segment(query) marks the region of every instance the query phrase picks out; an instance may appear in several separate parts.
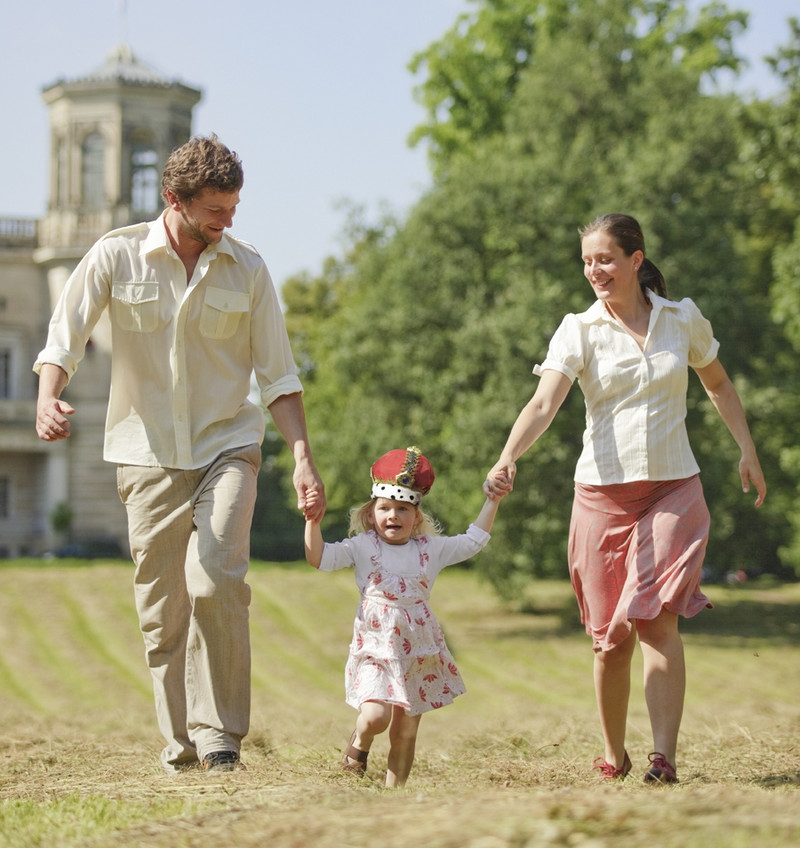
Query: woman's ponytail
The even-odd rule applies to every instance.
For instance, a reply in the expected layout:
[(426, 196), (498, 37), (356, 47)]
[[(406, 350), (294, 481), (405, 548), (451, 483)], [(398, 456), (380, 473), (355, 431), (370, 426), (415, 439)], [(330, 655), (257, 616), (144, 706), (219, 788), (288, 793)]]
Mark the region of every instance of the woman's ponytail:
[(641, 266), (638, 272), (638, 279), (643, 290), (649, 288), (661, 297), (668, 298), (666, 282), (662, 273), (652, 261), (645, 257)]

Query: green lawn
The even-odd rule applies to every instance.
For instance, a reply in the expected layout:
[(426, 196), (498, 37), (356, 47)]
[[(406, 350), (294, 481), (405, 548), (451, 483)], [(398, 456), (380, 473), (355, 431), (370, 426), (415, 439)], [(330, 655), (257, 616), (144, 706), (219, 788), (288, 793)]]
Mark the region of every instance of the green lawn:
[(575, 845), (744, 846), (796, 846), (800, 839), (800, 586), (707, 587), (715, 608), (684, 624), (689, 680), (678, 766), (681, 785), (654, 789), (641, 784), (651, 737), (637, 667), (629, 723), (629, 745), (635, 771), (623, 785), (599, 785), (590, 764), (602, 751), (591, 680), (591, 646), (581, 629), (569, 586), (563, 582), (536, 582), (513, 607), (502, 603), (471, 571), (454, 568), (441, 574), (432, 599), (467, 685), (467, 695), (422, 720), (415, 766), (406, 789), (389, 793), (381, 787), (388, 740), (379, 737), (370, 759), (370, 777), (362, 783), (337, 771), (338, 757), (352, 729), (355, 712), (344, 704), (342, 678), (357, 595), (351, 573), (321, 574), (304, 565), (254, 565), (252, 571), (253, 723), (242, 753), (247, 770), (211, 779), (198, 772), (167, 778), (157, 764), (160, 745), (132, 596), (130, 564), (22, 563), (0, 564), (0, 759), (0, 846), (299, 846), (427, 846), (431, 848)]

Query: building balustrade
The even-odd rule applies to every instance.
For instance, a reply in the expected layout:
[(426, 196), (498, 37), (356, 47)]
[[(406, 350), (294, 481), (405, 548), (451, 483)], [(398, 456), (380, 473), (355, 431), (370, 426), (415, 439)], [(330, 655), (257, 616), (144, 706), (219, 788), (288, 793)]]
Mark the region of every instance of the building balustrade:
[(38, 234), (38, 219), (11, 217), (0, 217), (0, 246), (7, 247), (36, 247)]

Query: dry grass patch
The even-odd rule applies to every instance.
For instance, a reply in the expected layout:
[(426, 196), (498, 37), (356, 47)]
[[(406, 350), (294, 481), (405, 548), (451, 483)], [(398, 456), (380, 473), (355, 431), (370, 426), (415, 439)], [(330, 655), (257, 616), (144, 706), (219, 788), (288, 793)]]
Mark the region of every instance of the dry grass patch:
[(256, 566), (251, 573), (254, 675), (253, 726), (242, 753), (246, 770), (211, 778), (196, 770), (174, 777), (163, 776), (157, 760), (160, 747), (132, 600), (130, 567), (110, 564), (87, 567), (0, 567), (0, 634), (4, 647), (0, 664), (0, 846), (154, 846), (314, 846), (404, 846), (488, 848), (629, 845), (786, 848), (800, 844), (797, 812), (800, 786), (800, 587), (708, 589), (718, 607), (686, 627), (689, 692), (680, 749), (680, 786), (654, 789), (641, 783), (649, 747), (649, 727), (638, 680), (633, 693), (628, 744), (635, 770), (622, 785), (598, 785), (590, 765), (601, 749), (591, 681), (591, 649), (577, 623), (569, 587), (562, 583), (535, 584), (516, 610), (502, 604), (469, 571), (453, 570), (441, 576), (432, 599), (467, 682), (468, 694), (421, 723), (417, 762), (406, 790), (387, 792), (381, 785), (388, 741), (380, 736), (370, 758), (370, 776), (363, 781), (339, 773), (336, 766), (356, 713), (343, 703), (343, 670), (357, 596), (350, 575), (321, 575), (303, 566)]

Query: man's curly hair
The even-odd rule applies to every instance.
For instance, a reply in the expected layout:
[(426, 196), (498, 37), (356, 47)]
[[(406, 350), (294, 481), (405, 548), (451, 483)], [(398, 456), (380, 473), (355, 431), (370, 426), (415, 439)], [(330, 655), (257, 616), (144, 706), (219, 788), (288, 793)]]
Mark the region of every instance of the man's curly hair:
[(171, 191), (181, 202), (188, 203), (205, 189), (210, 189), (226, 193), (232, 193), (241, 189), (243, 182), (243, 170), (240, 158), (221, 143), (215, 133), (207, 137), (196, 136), (173, 151), (166, 162), (162, 177), (161, 186), (162, 199), (168, 205), (167, 190)]

